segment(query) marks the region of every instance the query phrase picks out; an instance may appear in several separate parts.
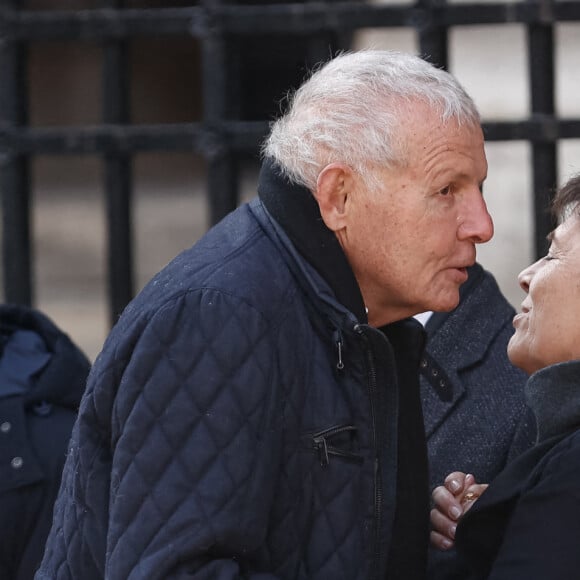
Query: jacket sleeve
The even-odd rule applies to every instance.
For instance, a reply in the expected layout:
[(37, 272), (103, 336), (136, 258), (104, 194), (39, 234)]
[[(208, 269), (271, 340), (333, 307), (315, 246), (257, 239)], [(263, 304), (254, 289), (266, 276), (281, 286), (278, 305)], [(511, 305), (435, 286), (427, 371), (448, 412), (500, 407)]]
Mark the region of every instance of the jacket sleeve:
[(281, 426), (275, 376), (275, 332), (258, 311), (239, 299), (211, 290), (188, 293), (167, 305), (154, 316), (142, 333), (120, 379), (112, 420), (112, 466), (107, 545), (106, 576), (109, 580), (146, 578), (150, 580), (179, 578), (227, 580), (240, 577), (267, 580), (276, 578), (269, 573), (255, 574), (249, 560), (265, 541), (280, 458)]
[(503, 542), (489, 576), (489, 580), (512, 580), (516, 578), (524, 578), (528, 580), (566, 580), (577, 577), (580, 566), (580, 551), (577, 546), (580, 532), (580, 448), (576, 439), (576, 446), (569, 446), (547, 462), (535, 485), (524, 492), (514, 510), (507, 526)]

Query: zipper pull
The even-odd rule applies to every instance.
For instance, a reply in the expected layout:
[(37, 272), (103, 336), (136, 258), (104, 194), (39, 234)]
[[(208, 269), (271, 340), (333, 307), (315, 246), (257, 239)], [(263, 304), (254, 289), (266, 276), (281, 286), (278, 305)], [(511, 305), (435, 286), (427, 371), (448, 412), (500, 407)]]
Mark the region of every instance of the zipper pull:
[(334, 335), (334, 339), (337, 349), (337, 354), (338, 358), (336, 366), (337, 370), (344, 370), (344, 365), (342, 357), (342, 350), (343, 344), (341, 335), (339, 331), (335, 329)]
[(316, 436), (313, 440), (316, 447), (319, 453), (320, 459), (320, 463), (323, 468), (329, 465), (329, 459), (327, 443), (326, 439), (324, 435)]

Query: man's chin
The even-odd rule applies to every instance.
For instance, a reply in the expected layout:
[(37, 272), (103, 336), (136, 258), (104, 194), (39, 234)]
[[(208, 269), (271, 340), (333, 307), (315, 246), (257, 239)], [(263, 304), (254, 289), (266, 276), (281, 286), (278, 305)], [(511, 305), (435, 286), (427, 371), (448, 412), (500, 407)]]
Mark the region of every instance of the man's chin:
[(460, 298), (458, 290), (454, 293), (451, 293), (446, 297), (435, 302), (433, 307), (429, 309), (435, 312), (449, 312), (455, 309), (459, 304)]

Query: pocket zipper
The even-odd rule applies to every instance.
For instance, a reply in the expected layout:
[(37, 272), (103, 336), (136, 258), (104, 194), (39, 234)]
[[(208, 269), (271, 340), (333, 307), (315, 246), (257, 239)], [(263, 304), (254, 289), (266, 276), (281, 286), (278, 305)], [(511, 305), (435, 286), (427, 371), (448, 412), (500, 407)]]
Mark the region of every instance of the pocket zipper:
[(318, 452), (320, 459), (320, 463), (323, 468), (329, 465), (329, 456), (332, 455), (357, 462), (362, 463), (364, 459), (360, 453), (339, 448), (332, 445), (331, 441), (334, 436), (347, 432), (355, 433), (358, 429), (352, 425), (342, 425), (329, 428), (315, 433), (310, 436), (313, 443), (313, 449)]

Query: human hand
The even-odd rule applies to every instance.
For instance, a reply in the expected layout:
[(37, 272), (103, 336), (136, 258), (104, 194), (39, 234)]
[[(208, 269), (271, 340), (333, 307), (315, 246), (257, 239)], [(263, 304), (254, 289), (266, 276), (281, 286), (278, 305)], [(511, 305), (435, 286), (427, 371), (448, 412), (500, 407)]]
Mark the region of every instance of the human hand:
[(432, 530), (430, 536), (432, 545), (441, 550), (448, 550), (453, 546), (457, 524), (460, 519), (472, 506), (477, 499), (487, 488), (488, 484), (477, 484), (473, 475), (460, 472), (453, 472), (446, 477), (444, 485), (436, 487), (433, 491), (432, 496), (434, 507), (431, 512), (431, 518)]

